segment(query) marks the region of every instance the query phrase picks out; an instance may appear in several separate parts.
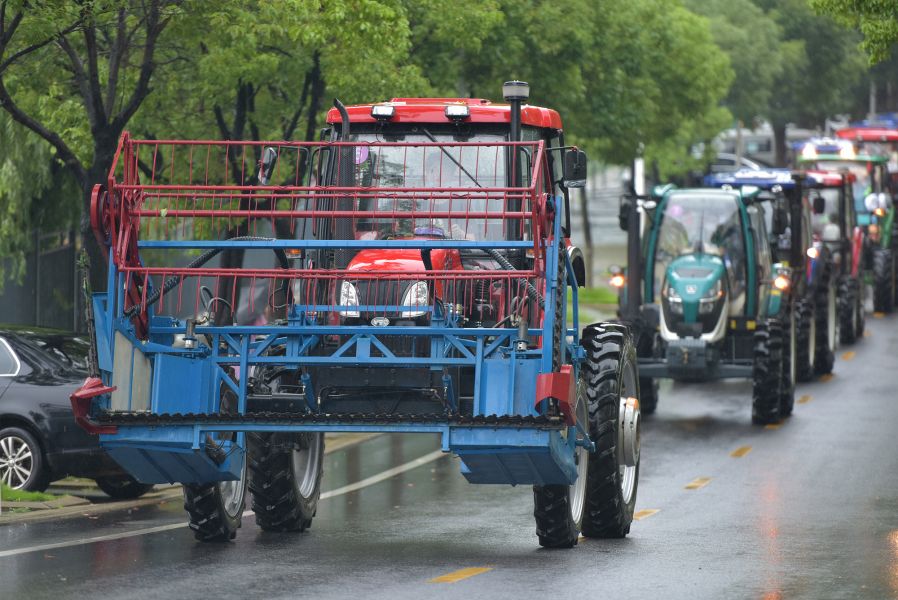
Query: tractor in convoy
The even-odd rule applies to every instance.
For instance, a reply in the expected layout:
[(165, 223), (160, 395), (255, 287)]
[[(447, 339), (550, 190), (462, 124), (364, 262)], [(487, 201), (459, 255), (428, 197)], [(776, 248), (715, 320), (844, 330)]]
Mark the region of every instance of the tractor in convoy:
[[(532, 484), (537, 536), (542, 547), (571, 547), (583, 536), (621, 537), (630, 532), (640, 465), (640, 400), (635, 346), (628, 328), (613, 322), (578, 326), (577, 290), (585, 280), (583, 254), (569, 241), (569, 189), (585, 185), (586, 155), (565, 143), (561, 119), (556, 111), (526, 104), (530, 86), (515, 80), (502, 86), (507, 105), (479, 99), (396, 98), (388, 102), (346, 107), (335, 101), (320, 142), (159, 141), (122, 137), (107, 183), (94, 190), (92, 224), (108, 255), (108, 290), (92, 296), (90, 323), (95, 339), (94, 374), (71, 399), (79, 420), (129, 473), (144, 483), (181, 482), (190, 526), (201, 541), (230, 540), (240, 526), (248, 487), (257, 524), (265, 531), (301, 531), (311, 525), (320, 495), (326, 432), (440, 433), (443, 451), (459, 456), (462, 475), (472, 484)], [(237, 298), (257, 298), (244, 289), (263, 290), (263, 319), (235, 325)], [(248, 267), (233, 258), (238, 253), (271, 255), (272, 267)]]
[[(770, 424), (791, 413), (794, 399), (793, 358), (796, 354), (792, 292), (805, 268), (801, 228), (791, 229), (792, 258), (788, 264), (774, 262), (767, 227), (767, 207), (758, 190), (696, 188), (685, 190), (663, 185), (644, 197), (625, 196), (621, 201), (620, 225), (628, 233), (627, 272), (617, 274), (622, 285), (620, 315), (636, 339), (643, 413), (655, 411), (658, 399), (658, 377), (686, 381), (702, 381), (727, 378), (744, 378), (752, 380), (752, 421), (757, 424)], [(800, 205), (790, 204), (792, 222), (801, 222)]]
[[(797, 164), (804, 169), (842, 172), (846, 171), (853, 176), (852, 186), (857, 224), (863, 228), (867, 242), (863, 264), (873, 291), (873, 309), (877, 312), (892, 312), (898, 300), (898, 238), (896, 234), (895, 211), (892, 192), (894, 186), (888, 168), (889, 158), (882, 149), (872, 144), (868, 144), (858, 152), (853, 142), (846, 139), (815, 138), (798, 144)], [(844, 135), (860, 136), (855, 130), (842, 130)]]
[[(836, 347), (840, 340), (840, 324), (844, 323), (843, 317), (857, 316), (858, 311), (863, 311), (863, 300), (858, 291), (851, 292), (850, 277), (844, 276), (840, 262), (851, 250), (842, 247), (841, 229), (835, 232), (833, 227), (825, 228), (821, 220), (837, 215), (852, 216), (842, 202), (851, 200), (850, 189), (846, 190), (847, 182), (841, 174), (807, 173), (794, 173), (787, 169), (747, 170), (729, 174), (710, 175), (705, 178), (705, 184), (711, 187), (738, 188), (745, 193), (755, 193), (755, 202), (767, 202), (765, 217), (773, 261), (797, 269), (790, 291), (794, 299), (792, 324), (796, 341), (795, 353), (789, 362), (794, 368), (794, 381), (810, 381), (814, 376), (832, 373)], [(800, 245), (793, 257), (792, 230), (800, 231)], [(850, 316), (846, 302), (851, 306)], [(831, 202), (827, 207), (824, 198)]]

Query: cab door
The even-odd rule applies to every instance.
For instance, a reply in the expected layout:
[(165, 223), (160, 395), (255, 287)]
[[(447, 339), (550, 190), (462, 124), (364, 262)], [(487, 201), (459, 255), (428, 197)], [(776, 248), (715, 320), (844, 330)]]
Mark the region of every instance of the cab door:
[(756, 263), (755, 268), (757, 287), (758, 317), (766, 317), (770, 297), (772, 282), (772, 260), (771, 249), (765, 223), (763, 205), (753, 204), (746, 208), (749, 224), (749, 228), (754, 242)]

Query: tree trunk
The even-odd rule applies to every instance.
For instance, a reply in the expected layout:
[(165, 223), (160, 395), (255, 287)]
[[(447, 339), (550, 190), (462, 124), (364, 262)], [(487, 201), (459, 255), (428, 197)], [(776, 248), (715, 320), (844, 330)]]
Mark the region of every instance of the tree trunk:
[(775, 166), (781, 167), (786, 165), (787, 150), (786, 135), (786, 123), (774, 122), (773, 121), (772, 126), (774, 137), (775, 161)]

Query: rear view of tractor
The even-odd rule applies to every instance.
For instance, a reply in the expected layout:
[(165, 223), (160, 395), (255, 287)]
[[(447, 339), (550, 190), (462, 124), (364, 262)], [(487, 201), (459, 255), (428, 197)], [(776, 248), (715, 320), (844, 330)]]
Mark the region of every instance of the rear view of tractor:
[(108, 292), (93, 295), (98, 371), (71, 400), (82, 425), (97, 433), (108, 453), (141, 482), (182, 482), (191, 527), (200, 541), (231, 540), (240, 524), (247, 482), (258, 526), (269, 531), (300, 531), (310, 526), (320, 495), (325, 432), (439, 433), (444, 451), (456, 454), (468, 482), (533, 485), (537, 534), (543, 547), (575, 546), (579, 535), (622, 538), (631, 528), (639, 470), (640, 401), (635, 348), (627, 328), (611, 322), (578, 327), (577, 288), (584, 280), (583, 257), (568, 239), (568, 189), (585, 184), (586, 156), (564, 143), (561, 119), (554, 110), (525, 105), (527, 84), (512, 81), (502, 88), (510, 105), (475, 99), (395, 99), (387, 103), (334, 108), (321, 142), (213, 142), (122, 139), (108, 183), (94, 191), (94, 228), (109, 252)]
[(756, 423), (770, 423), (791, 412), (795, 380), (788, 362), (793, 352), (791, 288), (793, 273), (786, 265), (773, 263), (767, 236), (764, 205), (749, 194), (733, 189), (676, 189), (669, 186), (656, 189), (652, 196), (622, 199), (620, 224), (628, 233), (628, 264), (625, 293), (622, 297), (621, 316), (636, 332), (644, 412), (654, 409), (657, 402), (657, 378), (696, 381), (730, 378), (745, 378), (753, 381), (752, 421)]

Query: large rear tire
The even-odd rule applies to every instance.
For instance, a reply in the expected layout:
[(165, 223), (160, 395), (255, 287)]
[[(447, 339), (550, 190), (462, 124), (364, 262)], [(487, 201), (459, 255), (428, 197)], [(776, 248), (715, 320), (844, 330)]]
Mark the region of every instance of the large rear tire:
[(892, 249), (876, 248), (873, 252), (873, 299), (874, 311), (878, 312), (889, 313), (894, 310), (895, 281)]
[(756, 424), (769, 424), (778, 422), (780, 415), (780, 388), (782, 376), (783, 361), (782, 356), (782, 327), (778, 321), (770, 319), (765, 322), (759, 323), (754, 335), (753, 395), (752, 410), (752, 422)]
[(249, 460), (249, 487), (252, 494), (252, 507), (256, 517), (256, 522), (264, 531), (303, 531), (309, 527), (317, 511), (323, 467), (324, 447), (324, 433), (279, 434), (250, 432), (246, 435)]

